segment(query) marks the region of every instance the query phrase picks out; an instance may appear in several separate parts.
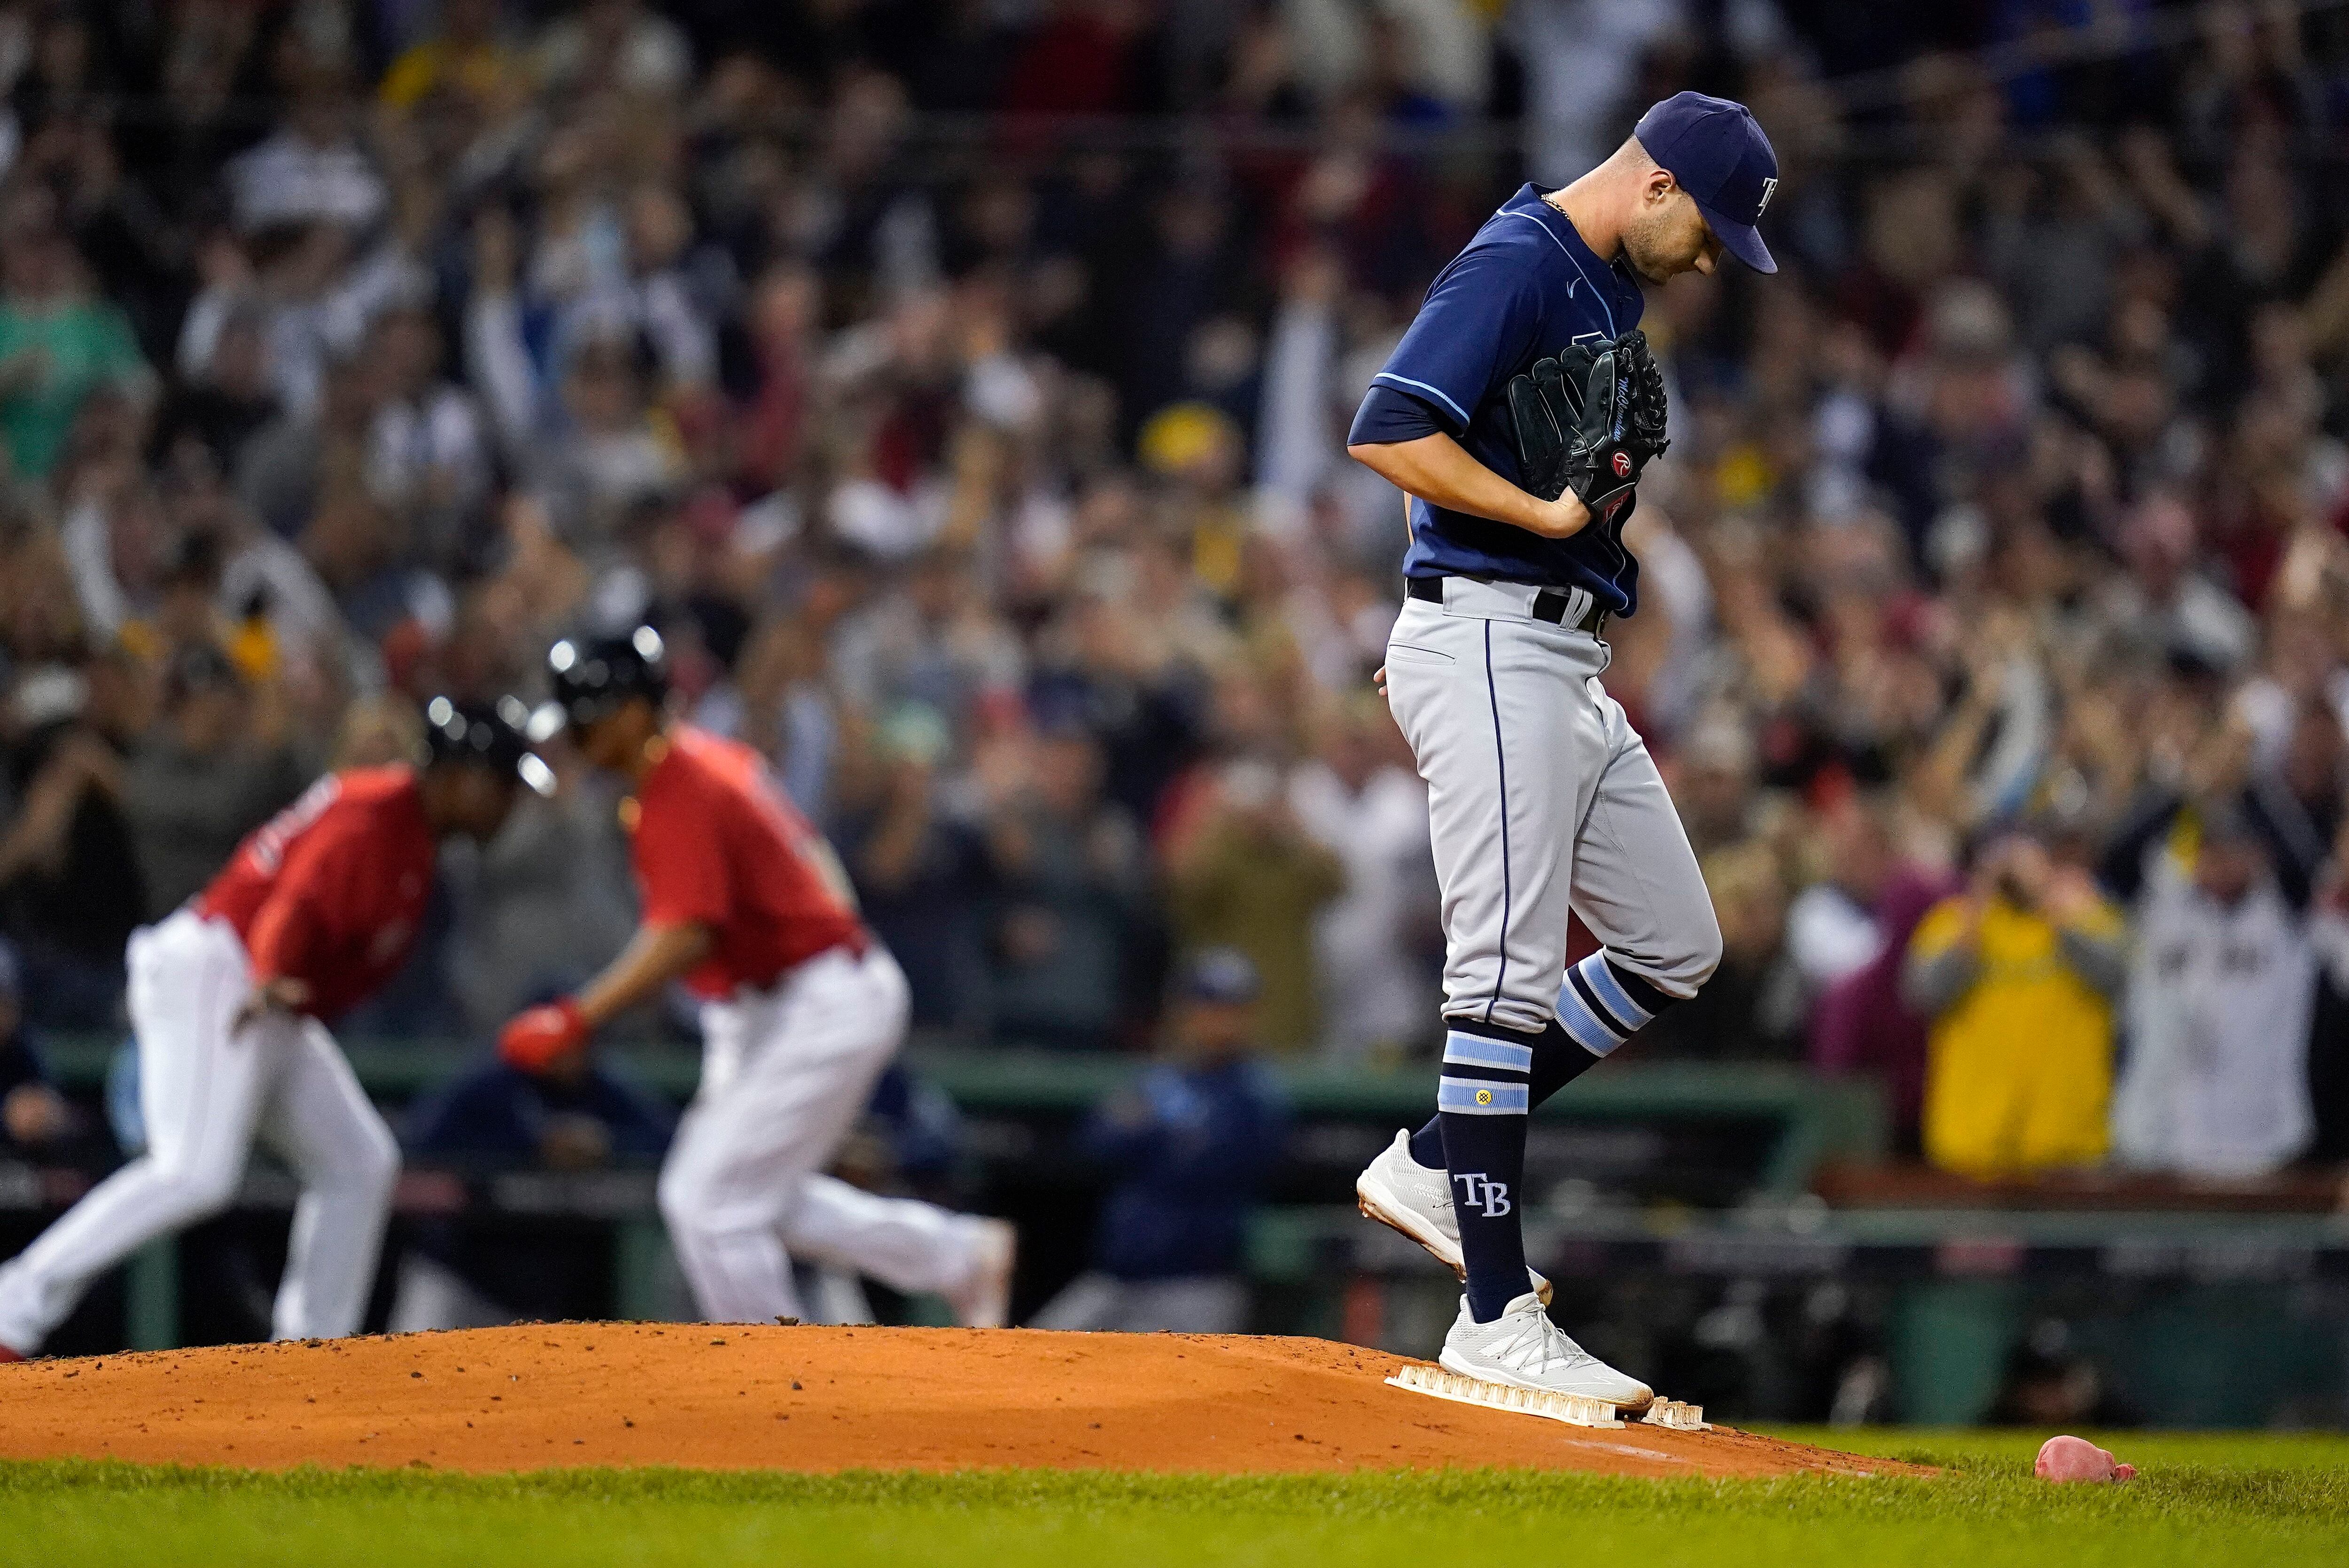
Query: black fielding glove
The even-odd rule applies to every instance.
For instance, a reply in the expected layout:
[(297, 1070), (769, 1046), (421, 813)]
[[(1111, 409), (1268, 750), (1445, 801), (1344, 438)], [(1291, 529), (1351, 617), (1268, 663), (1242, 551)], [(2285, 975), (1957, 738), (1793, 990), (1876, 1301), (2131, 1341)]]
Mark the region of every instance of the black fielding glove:
[(1635, 480), (1644, 469), (1645, 464), (1669, 449), (1667, 399), (1662, 375), (1643, 332), (1636, 328), (1617, 341), (1616, 353), (1629, 363), (1630, 412), (1626, 425), (1627, 445), (1632, 453)]
[(1588, 346), (1574, 345), (1557, 356), (1542, 359), (1506, 384), (1505, 392), (1512, 416), (1521, 468), (1521, 488), (1545, 500), (1556, 500), (1568, 488), (1570, 438), (1581, 418), (1585, 383), (1596, 355)]
[(1542, 360), (1507, 383), (1505, 391), (1513, 421), (1521, 469), (1521, 488), (1545, 500), (1556, 500), (1567, 487), (1567, 434), (1575, 418), (1563, 394), (1560, 366), (1555, 358)]
[(1570, 488), (1599, 523), (1627, 516), (1642, 457), (1633, 446), (1630, 418), (1636, 384), (1633, 356), (1611, 347), (1597, 350), (1577, 344), (1557, 357), (1543, 359), (1508, 383), (1505, 389), (1516, 432), (1524, 489), (1546, 500), (1555, 500)]
[(1629, 443), (1631, 384), (1630, 357), (1610, 347), (1597, 354), (1582, 381), (1578, 417), (1568, 437), (1567, 484), (1589, 511), (1593, 524), (1609, 524), (1630, 499), (1640, 466)]

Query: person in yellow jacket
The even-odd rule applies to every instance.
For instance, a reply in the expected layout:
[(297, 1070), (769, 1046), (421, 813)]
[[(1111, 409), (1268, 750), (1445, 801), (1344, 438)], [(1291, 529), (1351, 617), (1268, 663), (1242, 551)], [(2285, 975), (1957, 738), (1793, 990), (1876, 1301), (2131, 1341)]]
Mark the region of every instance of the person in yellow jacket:
[(2020, 832), (1992, 841), (1977, 855), (1967, 889), (1930, 910), (1911, 938), (1902, 975), (1903, 998), (1930, 1023), (1923, 1130), (1926, 1157), (1943, 1169), (1985, 1179), (2095, 1164), (2106, 1151), (2117, 1002), (2128, 967), (2127, 931), (2123, 915), (2079, 868), (2057, 864), (2038, 840)]

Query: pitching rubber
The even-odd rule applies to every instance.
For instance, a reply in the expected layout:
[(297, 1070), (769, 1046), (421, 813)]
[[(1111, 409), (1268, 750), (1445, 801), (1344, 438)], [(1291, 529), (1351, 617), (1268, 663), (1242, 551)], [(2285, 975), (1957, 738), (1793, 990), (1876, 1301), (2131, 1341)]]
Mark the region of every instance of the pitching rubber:
[[(1614, 1403), (1593, 1398), (1529, 1390), (1454, 1374), (1433, 1367), (1410, 1364), (1384, 1380), (1391, 1386), (1458, 1403), (1537, 1416), (1584, 1428), (1620, 1428), (1626, 1424)], [(1703, 1431), (1712, 1429), (1702, 1418), (1702, 1408), (1659, 1398), (1635, 1420), (1649, 1425), (1683, 1430)]]

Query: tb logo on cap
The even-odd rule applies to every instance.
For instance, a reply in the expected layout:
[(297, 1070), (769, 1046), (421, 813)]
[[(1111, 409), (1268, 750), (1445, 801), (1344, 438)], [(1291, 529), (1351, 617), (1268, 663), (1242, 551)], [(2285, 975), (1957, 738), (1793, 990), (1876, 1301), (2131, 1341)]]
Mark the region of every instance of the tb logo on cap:
[(1755, 211), (1756, 222), (1765, 212), (1779, 183), (1778, 177), (1773, 176), (1764, 179), (1760, 200)]

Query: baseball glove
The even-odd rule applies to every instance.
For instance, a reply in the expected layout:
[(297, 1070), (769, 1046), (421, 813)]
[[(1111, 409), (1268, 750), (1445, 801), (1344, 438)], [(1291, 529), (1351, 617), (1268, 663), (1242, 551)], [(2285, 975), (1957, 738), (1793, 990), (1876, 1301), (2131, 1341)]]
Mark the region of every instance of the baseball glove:
[(1551, 501), (1571, 489), (1599, 523), (1609, 522), (1630, 497), (1639, 467), (1630, 442), (1633, 385), (1631, 357), (1610, 346), (1595, 353), (1584, 348), (1538, 362), (1508, 383), (1506, 392), (1516, 432), (1525, 490)]
[(1647, 463), (1669, 448), (1667, 400), (1662, 375), (1642, 331), (1635, 328), (1616, 341), (1615, 352), (1629, 363), (1630, 410), (1627, 425), (1627, 445), (1632, 453), (1635, 480)]

